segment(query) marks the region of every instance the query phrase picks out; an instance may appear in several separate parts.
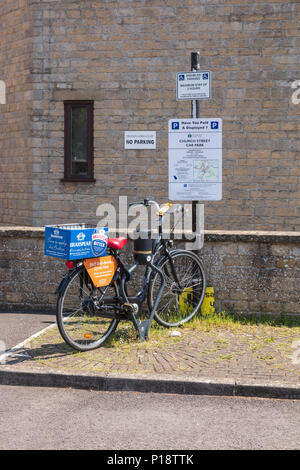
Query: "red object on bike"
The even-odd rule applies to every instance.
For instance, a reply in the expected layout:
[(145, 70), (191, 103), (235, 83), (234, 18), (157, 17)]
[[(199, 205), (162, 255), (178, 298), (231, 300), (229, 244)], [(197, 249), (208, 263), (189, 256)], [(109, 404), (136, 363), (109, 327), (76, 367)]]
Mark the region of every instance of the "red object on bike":
[(111, 248), (120, 250), (126, 245), (127, 241), (128, 240), (124, 237), (119, 237), (117, 238), (108, 239), (107, 241), (107, 244), (108, 248)]
[(72, 261), (68, 261), (65, 263), (67, 268), (69, 269), (73, 269), (75, 267), (75, 263)]

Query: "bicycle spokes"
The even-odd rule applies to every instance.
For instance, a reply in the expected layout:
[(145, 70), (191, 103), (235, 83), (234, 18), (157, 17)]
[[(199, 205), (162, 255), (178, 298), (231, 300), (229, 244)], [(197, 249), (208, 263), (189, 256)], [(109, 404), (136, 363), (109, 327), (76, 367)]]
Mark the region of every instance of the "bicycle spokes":
[[(191, 253), (184, 250), (179, 250), (171, 255), (171, 259), (166, 258), (163, 262), (161, 268), (165, 278), (165, 288), (158, 306), (155, 316), (156, 320), (164, 326), (175, 326), (187, 321), (194, 315), (201, 304), (204, 293), (205, 279), (202, 265), (198, 257)], [(158, 287), (158, 280), (154, 276), (150, 288), (150, 305)], [(175, 270), (176, 276), (173, 275)]]
[(110, 334), (112, 329), (116, 326), (115, 311), (117, 304), (117, 291), (115, 286), (107, 288), (106, 290), (96, 289), (84, 279), (85, 273), (82, 269), (71, 278), (59, 300), (58, 307), (58, 325), (62, 335), (69, 345), (77, 349), (82, 350), (92, 349), (106, 338)]

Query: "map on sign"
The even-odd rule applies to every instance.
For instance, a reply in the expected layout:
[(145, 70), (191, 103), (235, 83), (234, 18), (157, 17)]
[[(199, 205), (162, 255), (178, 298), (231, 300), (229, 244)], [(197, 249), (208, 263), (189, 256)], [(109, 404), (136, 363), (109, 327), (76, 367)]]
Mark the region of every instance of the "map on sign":
[(203, 181), (218, 182), (219, 178), (219, 164), (218, 160), (204, 160), (198, 159), (200, 160), (194, 160), (194, 181)]
[(169, 200), (193, 200), (214, 201), (222, 199), (222, 122), (221, 118), (176, 119), (169, 120)]

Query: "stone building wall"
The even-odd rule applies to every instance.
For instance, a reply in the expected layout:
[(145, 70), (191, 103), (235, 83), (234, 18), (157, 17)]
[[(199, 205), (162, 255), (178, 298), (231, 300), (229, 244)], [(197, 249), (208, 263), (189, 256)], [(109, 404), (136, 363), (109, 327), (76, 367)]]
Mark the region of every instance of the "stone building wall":
[[(247, 314), (252, 313), (278, 315), (299, 315), (300, 277), (300, 234), (295, 232), (285, 233), (277, 232), (269, 233), (257, 232), (211, 231), (205, 233), (205, 241), (201, 254), (207, 276), (208, 286), (214, 287), (216, 312), (224, 311)], [(44, 256), (44, 230), (37, 228), (16, 227), (16, 228), (0, 228), (0, 310), (32, 310), (55, 311), (57, 297), (54, 293), (63, 275), (67, 270), (63, 261)], [(122, 253), (123, 260), (128, 265), (133, 264), (132, 249), (132, 242), (129, 241)], [(136, 276), (134, 280), (139, 287), (142, 281)], [(141, 276), (144, 268), (139, 266), (137, 274)]]
[[(223, 121), (223, 201), (205, 204), (205, 225), (207, 229), (282, 230), (300, 231), (299, 201), (300, 155), (300, 106), (292, 103), (291, 83), (299, 78), (300, 33), (299, 28), (300, 5), (298, 1), (271, 0), (188, 0), (184, 2), (177, 0), (32, 0), (0, 3), (6, 3), (31, 8), (32, 26), (31, 86), (33, 95), (31, 121), (23, 124), (31, 128), (26, 135), (33, 150), (28, 154), (13, 136), (9, 140), (25, 158), (17, 159), (20, 165), (33, 167), (32, 191), (27, 187), (24, 198), (0, 214), (0, 223), (23, 223), (36, 226), (58, 222), (96, 221), (96, 207), (103, 202), (117, 202), (119, 195), (128, 196), (129, 200), (151, 195), (161, 201), (168, 199), (167, 178), (167, 122), (172, 117), (191, 117), (190, 103), (175, 101), (176, 72), (190, 70), (190, 52), (199, 50), (201, 67), (212, 71), (212, 100), (201, 102), (200, 110), (203, 117), (221, 117)], [(91, 99), (95, 101), (95, 183), (62, 183), (64, 163), (64, 131), (63, 100)], [(157, 130), (157, 150), (124, 150), (124, 134), (126, 130)], [(27, 182), (25, 169), (20, 188)], [(19, 35), (25, 27), (23, 23), (17, 27)], [(3, 204), (8, 204), (1, 185)], [(5, 47), (11, 51), (13, 46), (9, 42)], [(11, 154), (4, 153), (5, 158), (11, 158)]]
[(31, 129), (31, 102), (34, 91), (31, 82), (33, 20), (31, 13), (31, 8), (28, 0), (1, 0), (0, 5), (0, 80), (4, 80), (6, 87), (6, 104), (0, 104), (0, 224), (20, 224), (30, 225), (32, 221), (32, 190), (34, 174), (33, 169), (33, 159)]

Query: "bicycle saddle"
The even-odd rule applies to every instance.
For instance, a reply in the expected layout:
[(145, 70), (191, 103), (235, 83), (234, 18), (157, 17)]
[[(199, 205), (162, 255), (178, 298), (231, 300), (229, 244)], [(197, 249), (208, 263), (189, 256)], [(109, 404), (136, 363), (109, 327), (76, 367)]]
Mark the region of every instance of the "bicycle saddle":
[(107, 240), (107, 244), (108, 248), (110, 248), (120, 250), (126, 245), (127, 241), (128, 240), (124, 237), (118, 237), (116, 238), (112, 238)]

